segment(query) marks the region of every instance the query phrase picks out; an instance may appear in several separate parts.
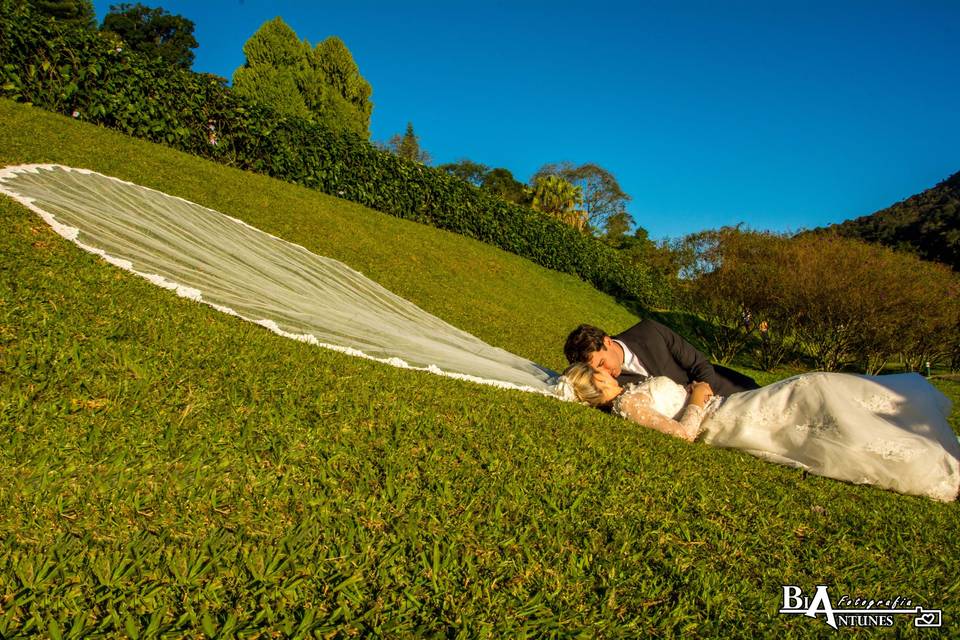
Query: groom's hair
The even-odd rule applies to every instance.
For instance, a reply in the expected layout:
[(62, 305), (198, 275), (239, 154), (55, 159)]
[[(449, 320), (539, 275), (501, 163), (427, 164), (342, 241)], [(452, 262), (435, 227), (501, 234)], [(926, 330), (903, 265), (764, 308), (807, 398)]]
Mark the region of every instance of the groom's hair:
[(608, 336), (602, 329), (586, 324), (582, 324), (569, 334), (564, 347), (564, 353), (569, 363), (588, 362), (593, 353), (604, 349), (604, 339)]

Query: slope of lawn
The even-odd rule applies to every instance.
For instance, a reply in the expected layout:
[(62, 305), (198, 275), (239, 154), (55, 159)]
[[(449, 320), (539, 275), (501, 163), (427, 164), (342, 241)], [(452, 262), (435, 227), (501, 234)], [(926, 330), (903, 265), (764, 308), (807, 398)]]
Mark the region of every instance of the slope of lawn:
[[(685, 444), (580, 406), (393, 368), (289, 340), (174, 295), (109, 265), (56, 236), (34, 213), (3, 197), (0, 211), (0, 637), (39, 635), (53, 637), (448, 637), (819, 636), (829, 630), (821, 619), (778, 615), (782, 585), (830, 584), (835, 594), (911, 598), (915, 603), (944, 610), (944, 624), (957, 633), (960, 507), (810, 476), (735, 452)], [(636, 320), (622, 307), (571, 276), (551, 272), (491, 247), (264, 177), (247, 174), (25, 106), (0, 101), (0, 165), (46, 162), (89, 168), (199, 202), (346, 263), (460, 328), (552, 368), (562, 368), (561, 340), (581, 320), (619, 331)], [(910, 619), (902, 616), (889, 633), (909, 633)], [(942, 383), (956, 401), (959, 385)]]

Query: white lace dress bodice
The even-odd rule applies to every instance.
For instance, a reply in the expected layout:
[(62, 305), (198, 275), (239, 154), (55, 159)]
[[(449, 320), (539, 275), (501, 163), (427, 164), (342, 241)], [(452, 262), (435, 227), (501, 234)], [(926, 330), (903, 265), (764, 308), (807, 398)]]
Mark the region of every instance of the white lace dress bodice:
[(810, 373), (789, 378), (762, 388), (712, 400), (704, 409), (687, 404), (687, 390), (667, 378), (653, 378), (629, 387), (613, 404), (617, 415), (688, 440), (698, 437), (709, 445), (742, 450), (766, 460), (807, 470), (811, 473), (856, 483), (865, 483), (905, 493), (947, 501), (955, 499), (960, 488), (960, 445), (947, 420), (951, 402), (917, 373), (873, 377), (831, 373)]
[(612, 409), (615, 414), (656, 430), (691, 441), (695, 440), (706, 411), (702, 408), (688, 403), (688, 392), (668, 377), (659, 376), (646, 379), (639, 383), (628, 385), (620, 396), (615, 399)]

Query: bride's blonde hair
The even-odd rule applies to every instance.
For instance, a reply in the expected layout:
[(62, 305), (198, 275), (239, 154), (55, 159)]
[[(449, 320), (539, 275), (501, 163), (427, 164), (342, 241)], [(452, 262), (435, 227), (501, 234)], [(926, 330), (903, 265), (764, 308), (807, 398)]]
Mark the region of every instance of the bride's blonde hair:
[(594, 375), (596, 372), (589, 364), (583, 363), (574, 363), (567, 368), (563, 374), (569, 382), (577, 399), (593, 407), (598, 407), (603, 404), (603, 394), (597, 387), (594, 381)]

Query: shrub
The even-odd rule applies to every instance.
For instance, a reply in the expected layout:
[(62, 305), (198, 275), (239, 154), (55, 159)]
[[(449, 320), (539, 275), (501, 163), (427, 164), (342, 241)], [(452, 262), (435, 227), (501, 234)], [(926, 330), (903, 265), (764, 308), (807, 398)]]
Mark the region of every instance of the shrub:
[(28, 6), (9, 0), (0, 0), (0, 95), (53, 110), (236, 167), (255, 171), (344, 198), (389, 214), (429, 224), (483, 241), (524, 257), (547, 268), (578, 275), (602, 291), (649, 305), (665, 298), (664, 285), (644, 267), (625, 264), (615, 250), (535, 211), (500, 200), (444, 172), (379, 151), (360, 136), (295, 117), (287, 117), (245, 102), (230, 91), (222, 78), (169, 67), (125, 50), (93, 31), (66, 27), (31, 13)]
[(700, 273), (690, 282), (691, 298), (700, 312), (712, 316), (721, 328), (716, 332), (733, 352), (754, 333), (758, 341), (758, 363), (765, 367), (775, 366), (790, 349), (794, 340), (814, 358), (817, 368), (833, 370), (855, 363), (868, 373), (878, 373), (891, 358), (900, 353), (909, 369), (918, 370), (927, 360), (946, 362), (955, 343), (956, 320), (960, 313), (960, 281), (947, 267), (879, 246), (835, 236), (790, 238), (770, 233), (745, 232), (733, 227), (700, 235)]

